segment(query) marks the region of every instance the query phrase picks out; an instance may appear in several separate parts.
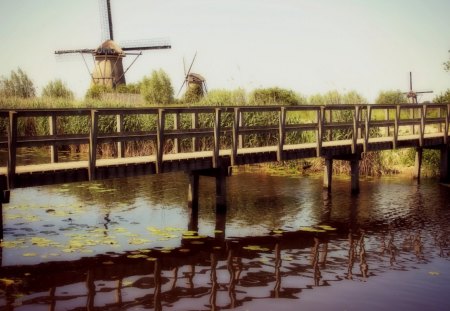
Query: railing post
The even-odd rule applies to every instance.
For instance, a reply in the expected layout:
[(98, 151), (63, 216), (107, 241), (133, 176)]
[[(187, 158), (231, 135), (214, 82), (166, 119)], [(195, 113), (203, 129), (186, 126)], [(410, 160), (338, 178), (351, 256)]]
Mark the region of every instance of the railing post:
[(238, 108), (234, 108), (234, 117), (233, 121), (232, 138), (232, 147), (231, 160), (231, 164), (232, 166), (236, 165), (237, 153), (238, 148), (239, 144), (239, 129), (240, 123), (239, 125), (240, 117), (240, 109)]
[(444, 135), (444, 143), (447, 144), (448, 144), (448, 136), (450, 116), (450, 104), (447, 104), (446, 107), (445, 119), (445, 123), (444, 130), (445, 130)]
[(277, 161), (282, 161), (284, 157), (283, 156), (283, 151), (285, 140), (285, 125), (286, 113), (286, 109), (285, 107), (281, 107), (279, 113), (279, 138), (277, 154)]
[(352, 154), (355, 154), (357, 151), (357, 143), (360, 118), (360, 114), (361, 114), (360, 110), (360, 106), (355, 106), (354, 110), (353, 111), (353, 124), (352, 143), (352, 147), (351, 145), (352, 150)]
[(317, 109), (317, 123), (316, 140), (317, 144), (316, 149), (316, 156), (318, 157), (322, 155), (322, 146), (323, 132), (324, 112), (324, 107), (322, 106)]
[[(56, 136), (57, 134), (57, 128), (56, 115), (52, 115), (48, 117), (49, 127), (49, 134), (52, 136)], [(50, 145), (50, 149), (51, 163), (57, 163), (58, 161), (58, 147), (57, 145), (53, 143), (54, 144)]]
[(424, 138), (425, 130), (425, 119), (427, 111), (427, 106), (423, 104), (420, 110), (420, 117), (419, 136), (419, 143), (420, 147), (423, 147)]
[(91, 126), (90, 130), (89, 151), (89, 165), (88, 169), (89, 179), (90, 181), (95, 180), (96, 166), (97, 147), (98, 127), (98, 111), (96, 110), (91, 110)]
[[(174, 130), (178, 130), (180, 127), (180, 123), (179, 114), (177, 111), (174, 115)], [(179, 153), (180, 151), (180, 142), (178, 138), (174, 138), (173, 145), (174, 143), (174, 153)]]
[[(116, 116), (116, 121), (117, 133), (121, 134), (123, 132), (124, 126), (123, 114), (121, 113), (117, 115)], [(117, 154), (118, 158), (122, 158), (125, 157), (125, 151), (124, 144), (122, 141), (118, 141), (117, 144)]]
[[(330, 106), (329, 113), (329, 124), (331, 125), (333, 121), (332, 114), (332, 109)], [(330, 142), (331, 141), (333, 140), (333, 132), (332, 127), (330, 127), (329, 137), (328, 137)], [(326, 121), (325, 119), (324, 121)]]
[(401, 111), (400, 106), (401, 105), (397, 104), (395, 113), (394, 124), (394, 128), (393, 145), (393, 149), (395, 149), (397, 148), (398, 138), (399, 129), (400, 111)]
[(369, 144), (370, 132), (370, 124), (372, 111), (372, 107), (369, 105), (367, 105), (367, 108), (365, 122), (365, 129), (363, 150), (364, 152), (368, 152), (369, 147), (368, 142)]
[(14, 181), (16, 170), (17, 148), (17, 132), (18, 116), (16, 111), (9, 111), (9, 120), (8, 143), (8, 164), (7, 169), (8, 189), (12, 189), (14, 186)]
[[(385, 120), (388, 121), (390, 120), (389, 109), (385, 109)], [(386, 130), (387, 132), (387, 136), (389, 136), (390, 128), (388, 125)]]
[[(197, 129), (198, 125), (198, 114), (197, 112), (193, 112), (192, 115), (192, 129)], [(192, 151), (194, 152), (198, 151), (198, 140), (196, 136), (192, 137)]]
[[(238, 148), (243, 148), (243, 135), (241, 134), (239, 134), (238, 139)], [(239, 127), (242, 127), (243, 125), (243, 114), (241, 113), (239, 113)]]
[(159, 109), (158, 112), (157, 133), (157, 145), (156, 166), (156, 172), (158, 173), (162, 173), (162, 166), (164, 150), (164, 139), (165, 117), (165, 110), (163, 109)]
[(220, 129), (221, 115), (221, 111), (220, 107), (215, 109), (214, 130), (214, 139), (213, 160), (213, 168), (218, 168), (220, 165), (219, 161), (220, 141)]

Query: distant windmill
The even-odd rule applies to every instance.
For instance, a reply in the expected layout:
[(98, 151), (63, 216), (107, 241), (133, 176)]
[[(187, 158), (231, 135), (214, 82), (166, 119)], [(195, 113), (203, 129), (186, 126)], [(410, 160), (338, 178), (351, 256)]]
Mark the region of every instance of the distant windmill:
[[(114, 88), (121, 84), (125, 84), (125, 74), (141, 54), (143, 50), (166, 49), (170, 49), (172, 45), (165, 39), (139, 41), (126, 45), (120, 46), (114, 41), (110, 0), (100, 0), (104, 22), (102, 26), (104, 34), (104, 41), (98, 48), (94, 49), (60, 50), (54, 53), (58, 54), (80, 53), (81, 54), (91, 76), (93, 84), (105, 85)], [(122, 60), (126, 55), (134, 55), (135, 57), (131, 64), (124, 71)], [(92, 73), (83, 54), (91, 54), (94, 60), (94, 67)]]
[(412, 72), (410, 72), (410, 88), (409, 92), (405, 92), (402, 94), (405, 94), (409, 100), (410, 98), (413, 104), (417, 104), (418, 102), (417, 98), (417, 94), (433, 93), (433, 91), (425, 91), (417, 92), (413, 91), (412, 82)]
[(197, 52), (196, 52), (194, 56), (190, 66), (188, 70), (186, 72), (186, 68), (184, 58), (183, 61), (184, 73), (185, 77), (183, 83), (180, 88), (177, 97), (181, 92), (185, 84), (187, 89), (195, 87), (199, 87), (200, 91), (201, 89), (201, 94), (203, 95), (207, 93), (207, 89), (206, 82), (205, 78), (199, 74), (191, 72), (192, 67), (196, 58)]

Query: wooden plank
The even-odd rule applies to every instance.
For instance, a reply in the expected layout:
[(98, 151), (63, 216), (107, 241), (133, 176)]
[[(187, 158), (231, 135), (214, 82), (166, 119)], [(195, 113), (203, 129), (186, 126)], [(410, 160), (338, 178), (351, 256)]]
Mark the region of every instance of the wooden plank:
[(240, 135), (239, 132), (240, 118), (241, 120), (240, 113), (240, 108), (235, 108), (234, 110), (233, 121), (232, 142), (231, 164), (232, 166), (236, 165), (237, 151), (238, 151), (239, 143), (239, 139)]
[(92, 110), (91, 113), (91, 124), (90, 128), (89, 149), (89, 161), (88, 159), (89, 164), (88, 168), (89, 180), (91, 181), (95, 180), (97, 151), (97, 146), (98, 124), (98, 114), (96, 110)]
[(316, 150), (316, 156), (318, 157), (322, 155), (322, 144), (323, 140), (324, 118), (324, 109), (322, 106), (319, 110), (318, 108), (316, 114), (317, 122), (316, 141), (317, 145)]
[(18, 114), (14, 111), (10, 111), (9, 116), (8, 140), (8, 154), (7, 173), (8, 189), (14, 188), (14, 180), (16, 168), (17, 152), (17, 136)]
[(285, 127), (286, 113), (286, 109), (283, 107), (281, 107), (279, 113), (279, 123), (278, 144), (277, 157), (277, 161), (282, 161), (283, 159), (283, 149), (285, 141)]
[[(50, 136), (54, 136), (57, 135), (57, 117), (54, 115), (48, 117), (49, 129), (49, 134)], [(57, 163), (58, 161), (58, 146), (54, 143), (50, 145), (50, 152), (51, 162), (53, 163)]]
[(215, 114), (214, 125), (214, 144), (213, 155), (213, 159), (212, 164), (213, 162), (213, 168), (219, 168), (220, 166), (219, 152), (220, 148), (220, 129), (221, 123), (220, 125), (221, 119), (221, 110), (220, 108), (216, 108)]
[(156, 161), (156, 169), (157, 173), (162, 173), (162, 166), (164, 150), (165, 136), (164, 138), (165, 122), (165, 110), (163, 109), (159, 109), (158, 115), (157, 132), (157, 146), (156, 150), (157, 154)]
[(371, 106), (367, 106), (365, 121), (365, 131), (364, 138), (363, 151), (368, 153), (369, 149), (370, 130), (370, 129), (372, 125), (371, 123), (372, 123), (371, 117), (372, 115), (372, 108)]
[[(119, 135), (123, 132), (124, 126), (124, 117), (123, 113), (120, 113), (116, 115), (116, 131)], [(123, 141), (117, 141), (117, 157), (121, 158), (125, 157), (125, 150), (124, 146)]]
[[(197, 130), (198, 126), (198, 114), (197, 112), (193, 112), (191, 115), (191, 126), (192, 130)], [(197, 136), (193, 136), (192, 139), (192, 151), (194, 152), (198, 150), (198, 141)]]

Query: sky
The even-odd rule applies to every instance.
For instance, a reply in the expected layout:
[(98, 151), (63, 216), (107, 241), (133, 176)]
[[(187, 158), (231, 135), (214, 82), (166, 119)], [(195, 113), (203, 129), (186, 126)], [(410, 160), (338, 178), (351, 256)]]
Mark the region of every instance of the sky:
[[(418, 101), (430, 100), (450, 88), (450, 73), (445, 71), (442, 64), (450, 58), (450, 1), (444, 0), (191, 0), (111, 0), (114, 37), (117, 42), (162, 38), (168, 38), (172, 46), (170, 50), (145, 51), (126, 74), (127, 82), (137, 82), (154, 70), (162, 69), (170, 76), (176, 94), (184, 79), (183, 57), (188, 65), (197, 51), (197, 55), (192, 71), (205, 77), (209, 89), (232, 89), (242, 88), (249, 92), (256, 88), (275, 87), (287, 88), (306, 96), (336, 90), (343, 93), (354, 90), (373, 103), (380, 91), (393, 90), (409, 91), (409, 71), (413, 76), (414, 91), (434, 91), (433, 95), (422, 95)], [(83, 97), (90, 83), (89, 73), (80, 55), (55, 56), (54, 50), (67, 49), (96, 48), (102, 43), (102, 14), (98, 0), (0, 0), (0, 76), (8, 77), (11, 71), (21, 67), (33, 81), (39, 93), (50, 80), (61, 79), (79, 98)], [(132, 62), (133, 57), (127, 56), (124, 61), (125, 68)], [(92, 56), (87, 58), (92, 68)]]

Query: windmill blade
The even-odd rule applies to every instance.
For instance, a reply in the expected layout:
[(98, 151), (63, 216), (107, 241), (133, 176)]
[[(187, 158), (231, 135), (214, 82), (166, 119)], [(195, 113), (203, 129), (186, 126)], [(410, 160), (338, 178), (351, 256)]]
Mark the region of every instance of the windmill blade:
[(186, 76), (185, 79), (186, 80), (190, 72), (195, 60), (197, 53), (197, 51), (196, 51), (190, 66), (186, 75), (184, 76)]
[(412, 87), (412, 72), (408, 73), (410, 74), (410, 90), (412, 93), (413, 88)]
[(207, 88), (207, 86), (206, 81), (203, 81), (204, 93), (207, 94), (208, 93)]
[(186, 78), (186, 68), (185, 63), (185, 59), (183, 56), (183, 64), (184, 74)]
[(71, 50), (58, 50), (54, 52), (54, 53), (58, 55), (63, 54), (71, 54), (75, 53), (90, 54), (94, 53), (96, 51), (93, 49), (75, 49)]
[(181, 92), (183, 88), (186, 83), (187, 79), (184, 79), (184, 80), (177, 94), (177, 98)]
[(99, 7), (101, 15), (101, 21), (102, 37), (103, 41), (109, 40), (113, 40), (114, 36), (113, 35), (113, 31), (112, 18), (110, 0), (99, 0)]
[(168, 49), (170, 49), (171, 45), (169, 40), (165, 38), (155, 38), (157, 39), (147, 40), (141, 40), (129, 41), (121, 42), (120, 46), (121, 46), (123, 51), (142, 50)]

